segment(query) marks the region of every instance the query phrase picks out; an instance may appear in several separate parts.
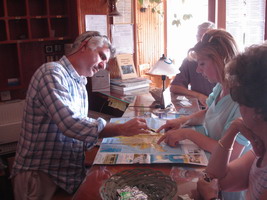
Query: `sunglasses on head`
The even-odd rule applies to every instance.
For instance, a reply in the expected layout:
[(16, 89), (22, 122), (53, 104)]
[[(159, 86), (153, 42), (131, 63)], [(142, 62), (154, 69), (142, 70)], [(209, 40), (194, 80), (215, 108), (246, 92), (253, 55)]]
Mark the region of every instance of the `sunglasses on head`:
[(107, 39), (108, 39), (107, 36), (103, 35), (102, 36), (99, 32), (95, 32), (87, 36), (83, 39), (82, 38), (81, 42), (88, 41), (92, 38), (95, 37), (103, 37)]

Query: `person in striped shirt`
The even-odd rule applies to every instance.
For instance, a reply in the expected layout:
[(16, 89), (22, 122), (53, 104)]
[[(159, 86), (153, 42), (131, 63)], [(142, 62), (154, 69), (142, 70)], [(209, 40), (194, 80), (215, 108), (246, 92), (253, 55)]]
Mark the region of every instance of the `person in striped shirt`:
[(85, 177), (86, 171), (84, 164), (85, 156), (84, 152), (92, 147), (96, 144), (98, 137), (102, 137), (122, 135), (128, 136), (140, 133), (146, 133), (148, 128), (144, 119), (135, 118), (123, 124), (117, 124), (107, 123), (103, 118), (93, 119), (88, 117), (88, 96), (86, 88), (87, 81), (86, 77), (91, 77), (98, 71), (106, 68), (106, 65), (110, 58), (114, 56), (115, 50), (108, 38), (95, 31), (88, 31), (77, 37), (72, 46), (71, 51), (56, 62), (51, 62), (43, 64), (33, 75), (27, 92), (26, 103), (23, 116), (22, 127), (11, 175), (14, 180), (14, 194), (16, 200), (23, 199), (36, 199), (40, 200), (51, 199), (57, 188), (61, 188), (71, 194), (75, 192)]

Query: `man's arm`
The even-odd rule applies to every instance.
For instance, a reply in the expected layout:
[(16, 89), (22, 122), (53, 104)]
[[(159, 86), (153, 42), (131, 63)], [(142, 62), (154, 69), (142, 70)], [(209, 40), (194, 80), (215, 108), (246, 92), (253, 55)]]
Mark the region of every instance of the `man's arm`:
[(132, 135), (148, 133), (148, 128), (146, 122), (146, 120), (142, 118), (134, 118), (122, 124), (111, 123), (107, 123), (107, 124), (103, 130), (101, 131), (99, 136), (102, 137), (124, 136), (132, 136)]
[(172, 92), (178, 94), (189, 96), (197, 98), (200, 102), (201, 104), (206, 106), (206, 99), (208, 98), (207, 96), (203, 94), (192, 90), (188, 90), (188, 89), (182, 86), (176, 85), (171, 85), (170, 88), (170, 92)]

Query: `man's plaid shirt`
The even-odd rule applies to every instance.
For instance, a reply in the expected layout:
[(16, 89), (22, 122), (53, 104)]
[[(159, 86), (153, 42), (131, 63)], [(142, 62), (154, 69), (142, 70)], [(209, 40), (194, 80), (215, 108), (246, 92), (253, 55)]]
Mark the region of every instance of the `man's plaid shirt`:
[(96, 120), (88, 118), (88, 98), (86, 88), (87, 79), (77, 73), (67, 58), (64, 55), (59, 62), (52, 62), (42, 65), (34, 74), (28, 89), (25, 106), (21, 133), (11, 177), (15, 176), (18, 172), (33, 170), (42, 171), (50, 175), (56, 184), (70, 193), (74, 192), (82, 181), (85, 176), (84, 159), (84, 151), (92, 146), (97, 142), (98, 134), (104, 127), (107, 122), (100, 118)]

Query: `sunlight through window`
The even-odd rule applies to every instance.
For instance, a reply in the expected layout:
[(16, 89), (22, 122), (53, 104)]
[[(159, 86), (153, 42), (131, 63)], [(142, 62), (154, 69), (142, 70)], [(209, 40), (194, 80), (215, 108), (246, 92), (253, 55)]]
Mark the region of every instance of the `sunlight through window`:
[(179, 0), (168, 0), (167, 3), (167, 54), (169, 58), (174, 59), (176, 65), (179, 66), (184, 58), (186, 57), (188, 49), (194, 46), (196, 42), (196, 38), (197, 26), (203, 22), (207, 21), (208, 17), (208, 0), (185, 0), (187, 1)]

